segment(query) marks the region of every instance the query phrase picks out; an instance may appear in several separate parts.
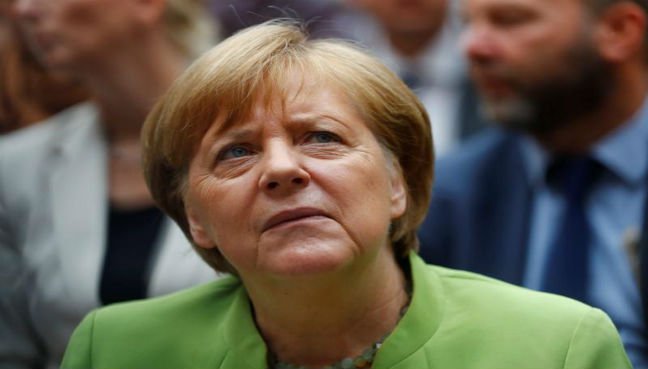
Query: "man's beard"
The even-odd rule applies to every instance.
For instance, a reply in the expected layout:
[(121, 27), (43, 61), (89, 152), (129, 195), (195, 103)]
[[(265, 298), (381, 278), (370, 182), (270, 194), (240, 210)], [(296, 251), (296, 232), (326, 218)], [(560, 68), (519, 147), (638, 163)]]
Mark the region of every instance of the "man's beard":
[(614, 87), (614, 80), (612, 68), (596, 52), (591, 44), (583, 42), (566, 52), (560, 64), (560, 69), (548, 70), (546, 76), (532, 82), (526, 81), (521, 77), (507, 73), (501, 73), (505, 76), (509, 75), (507, 81), (515, 92), (515, 96), (495, 100), (482, 95), (481, 104), (481, 111), (488, 119), (498, 123), (507, 128), (524, 131), (534, 134), (543, 134), (548, 133), (568, 124), (579, 117), (595, 112), (602, 104)]

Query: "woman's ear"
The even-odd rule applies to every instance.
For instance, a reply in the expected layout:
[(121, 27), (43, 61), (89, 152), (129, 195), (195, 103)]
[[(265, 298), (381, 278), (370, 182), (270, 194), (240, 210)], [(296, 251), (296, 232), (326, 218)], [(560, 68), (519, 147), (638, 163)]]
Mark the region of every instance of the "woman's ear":
[(211, 249), (215, 247), (215, 243), (211, 239), (207, 231), (203, 226), (196, 214), (194, 210), (189, 204), (185, 205), (185, 209), (189, 226), (190, 227), (190, 231), (194, 244), (202, 248)]
[(606, 60), (612, 62), (624, 62), (638, 55), (643, 57), (643, 53), (646, 34), (646, 15), (641, 7), (634, 3), (625, 1), (608, 6), (601, 14), (597, 22), (596, 41), (600, 55)]
[(396, 158), (391, 158), (392, 164), (389, 166), (391, 187), (391, 219), (396, 219), (404, 214), (407, 206), (407, 192), (404, 178), (403, 178), (401, 166)]

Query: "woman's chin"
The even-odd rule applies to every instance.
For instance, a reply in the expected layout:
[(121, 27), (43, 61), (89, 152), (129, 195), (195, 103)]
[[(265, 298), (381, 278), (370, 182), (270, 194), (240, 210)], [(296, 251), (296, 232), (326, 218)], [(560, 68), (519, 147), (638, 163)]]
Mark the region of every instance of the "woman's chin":
[(264, 260), (259, 267), (266, 272), (275, 276), (298, 277), (314, 276), (333, 273), (342, 269), (353, 261), (353, 253), (349, 250), (329, 250), (317, 248), (299, 248), (288, 250), (283, 250)]

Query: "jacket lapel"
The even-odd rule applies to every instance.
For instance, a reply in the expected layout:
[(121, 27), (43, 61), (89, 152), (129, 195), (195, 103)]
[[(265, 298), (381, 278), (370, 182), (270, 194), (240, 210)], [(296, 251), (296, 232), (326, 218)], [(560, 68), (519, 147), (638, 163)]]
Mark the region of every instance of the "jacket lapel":
[(228, 368), (263, 368), (267, 367), (267, 352), (266, 345), (256, 327), (251, 309), (251, 305), (244, 287), (239, 289), (236, 296), (229, 309), (223, 328), (223, 335), (226, 347), (230, 348), (220, 363), (210, 363), (209, 367)]
[[(63, 128), (53, 149), (51, 170), (49, 174), (49, 186), (53, 218), (55, 244), (65, 282), (67, 286), (74, 286), (69, 295), (74, 301), (69, 306), (77, 305), (79, 311), (87, 311), (98, 304), (97, 289), (104, 249), (106, 214), (105, 209), (107, 177), (105, 144), (101, 138), (96, 109), (91, 105), (86, 105), (79, 110)], [(89, 301), (94, 301), (94, 306), (87, 306)]]
[[(648, 195), (644, 204), (644, 210), (641, 237), (639, 243), (639, 282), (640, 294), (642, 302), (644, 317), (644, 322), (648, 322)], [(648, 332), (644, 332), (646, 336), (648, 336)]]
[(474, 188), (476, 192), (472, 195), (478, 200), (474, 202), (476, 208), (468, 215), (476, 218), (467, 224), (475, 224), (475, 229), (470, 236), (477, 238), (470, 241), (482, 246), (475, 250), (477, 254), (472, 256), (473, 270), (516, 284), (522, 284), (527, 252), (529, 219), (531, 207), (530, 192), (527, 177), (522, 160), (519, 146), (515, 137), (510, 135), (504, 137), (502, 143), (496, 147), (494, 151), (480, 171), (478, 183)]

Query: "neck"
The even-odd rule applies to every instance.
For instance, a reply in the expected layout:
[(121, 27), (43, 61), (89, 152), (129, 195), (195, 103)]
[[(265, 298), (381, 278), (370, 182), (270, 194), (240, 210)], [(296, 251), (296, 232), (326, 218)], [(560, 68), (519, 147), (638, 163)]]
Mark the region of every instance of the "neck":
[(155, 102), (167, 89), (184, 68), (187, 60), (171, 45), (165, 40), (158, 37), (152, 37), (145, 42), (134, 42), (132, 47), (127, 47), (112, 54), (104, 62), (93, 64), (91, 70), (84, 71), (84, 79), (92, 93), (101, 112), (103, 126), (110, 142), (138, 139), (141, 127), (148, 113)]
[(366, 349), (392, 331), (400, 318), (400, 311), (407, 304), (409, 297), (405, 288), (405, 276), (397, 264), (390, 247), (385, 247), (369, 260), (358, 261), (344, 270), (327, 275), (301, 280), (271, 280), (260, 278), (253, 280), (244, 280), (254, 307), (257, 324), (270, 349), (280, 361), (310, 367), (321, 367), (332, 364), (345, 358), (358, 356)]
[(648, 94), (648, 75), (643, 74), (626, 74), (626, 79), (620, 79), (616, 85), (615, 89), (599, 108), (570, 122), (550, 132), (538, 133), (533, 135), (538, 142), (550, 152), (572, 154), (584, 153), (588, 151), (599, 141), (626, 123), (642, 106)]

